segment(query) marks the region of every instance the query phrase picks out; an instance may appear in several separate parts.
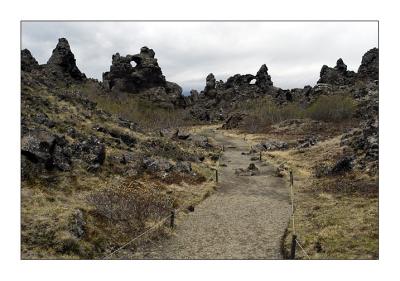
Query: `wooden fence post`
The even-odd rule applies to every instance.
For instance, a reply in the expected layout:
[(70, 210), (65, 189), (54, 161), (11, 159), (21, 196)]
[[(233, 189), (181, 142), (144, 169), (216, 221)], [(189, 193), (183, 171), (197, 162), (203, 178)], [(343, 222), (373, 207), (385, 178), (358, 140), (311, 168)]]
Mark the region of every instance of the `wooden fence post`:
[(174, 228), (174, 223), (175, 215), (175, 211), (173, 210), (171, 211), (170, 222), (170, 228)]
[(297, 236), (296, 235), (292, 235), (292, 241), (291, 248), (290, 259), (295, 259), (296, 243)]
[(290, 171), (290, 183), (292, 187), (293, 185), (293, 173), (291, 169)]

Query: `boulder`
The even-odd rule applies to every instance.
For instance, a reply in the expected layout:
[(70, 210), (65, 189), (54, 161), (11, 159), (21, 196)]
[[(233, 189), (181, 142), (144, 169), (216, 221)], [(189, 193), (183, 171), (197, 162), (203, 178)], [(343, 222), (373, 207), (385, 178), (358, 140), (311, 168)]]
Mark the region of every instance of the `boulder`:
[(179, 172), (188, 174), (192, 172), (192, 170), (191, 163), (186, 161), (178, 161), (176, 164), (174, 169)]
[(253, 176), (261, 174), (259, 170), (254, 163), (250, 163), (247, 169), (239, 168), (240, 169), (235, 169), (235, 174), (239, 176)]
[(282, 141), (277, 141), (273, 140), (271, 141), (267, 141), (261, 142), (261, 143), (254, 146), (255, 149), (260, 151), (261, 150), (265, 150), (269, 151), (276, 150), (283, 150), (288, 149), (288, 145), (287, 143)]
[(21, 153), (30, 161), (34, 163), (44, 164), (44, 167), (49, 170), (52, 170), (53, 168), (57, 168), (62, 171), (70, 170), (71, 160), (71, 154), (68, 148), (68, 144), (64, 137), (60, 137), (52, 134), (46, 131), (40, 130), (34, 130), (22, 136), (21, 145)]
[(146, 171), (154, 173), (163, 172), (169, 172), (173, 170), (174, 166), (173, 164), (172, 164), (167, 160), (163, 158), (155, 158), (147, 157), (143, 159), (142, 167), (146, 170)]
[(179, 129), (176, 134), (176, 138), (182, 140), (186, 140), (190, 137), (190, 133), (187, 131), (180, 129)]
[(316, 144), (317, 142), (317, 138), (314, 136), (309, 136), (303, 139), (299, 139), (298, 142), (297, 149), (307, 148), (312, 146)]
[(352, 165), (353, 158), (349, 156), (346, 156), (338, 160), (332, 168), (330, 172), (330, 174), (335, 175), (350, 171), (351, 170), (353, 166)]
[(235, 113), (228, 117), (228, 118), (222, 126), (222, 129), (228, 130), (238, 128), (242, 123), (246, 114), (240, 113)]
[(97, 164), (102, 165), (106, 158), (106, 148), (104, 144), (100, 142), (100, 140), (93, 136), (88, 138), (88, 139), (81, 141), (72, 144), (73, 154), (74, 152), (75, 157), (79, 158), (85, 161), (86, 163), (94, 165)]

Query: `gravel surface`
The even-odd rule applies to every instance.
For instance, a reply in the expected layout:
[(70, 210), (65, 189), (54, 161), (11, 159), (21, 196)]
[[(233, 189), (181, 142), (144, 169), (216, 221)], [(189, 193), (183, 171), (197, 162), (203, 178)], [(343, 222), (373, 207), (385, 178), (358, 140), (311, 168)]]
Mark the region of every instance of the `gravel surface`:
[[(216, 144), (225, 145), (225, 152), (219, 162), (227, 165), (219, 167), (219, 183), (217, 191), (201, 203), (195, 207), (195, 212), (178, 216), (176, 229), (171, 237), (155, 243), (148, 244), (139, 249), (133, 254), (124, 254), (118, 258), (133, 259), (281, 259), (280, 245), (282, 237), (289, 220), (290, 214), (288, 186), (285, 179), (274, 177), (274, 168), (265, 162), (253, 161), (249, 159), (257, 155), (242, 155), (242, 152), (249, 152), (248, 145), (244, 140), (225, 136), (219, 131), (210, 130), (205, 133), (215, 138)], [(239, 168), (246, 169), (250, 163), (255, 163), (261, 174), (251, 176), (236, 175), (235, 170)]]

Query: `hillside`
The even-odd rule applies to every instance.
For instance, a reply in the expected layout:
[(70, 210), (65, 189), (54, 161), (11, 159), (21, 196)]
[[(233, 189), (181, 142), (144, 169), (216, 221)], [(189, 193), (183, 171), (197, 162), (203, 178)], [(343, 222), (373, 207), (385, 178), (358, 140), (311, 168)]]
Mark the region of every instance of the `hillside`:
[[(89, 78), (77, 68), (75, 57), (67, 40), (61, 37), (46, 65), (40, 65), (27, 49), (21, 50), (21, 254), (23, 259), (98, 259), (106, 257), (135, 237), (156, 226), (155, 230), (130, 246), (122, 255), (110, 258), (152, 258), (142, 251), (153, 251), (155, 241), (174, 243), (156, 254), (154, 258), (282, 258), (288, 257), (292, 230), (289, 212), (289, 193), (285, 191), (290, 170), (294, 172), (297, 234), (310, 258), (378, 259), (379, 101), (379, 51), (374, 47), (363, 56), (357, 72), (349, 71), (341, 58), (334, 67), (322, 66), (318, 84), (300, 89), (282, 89), (275, 86), (264, 63), (256, 74), (236, 74), (225, 81), (217, 81), (211, 72), (205, 79), (205, 88), (200, 93), (192, 89), (190, 96), (183, 96), (181, 86), (165, 79), (153, 49), (144, 46), (136, 55), (113, 54), (110, 70), (103, 73), (103, 82)], [(175, 230), (169, 228), (167, 223), (157, 224), (176, 210), (183, 210)], [(204, 216), (214, 216), (209, 225), (215, 232), (197, 230), (204, 222)], [(268, 217), (270, 224), (260, 223), (264, 213), (275, 214)], [(260, 248), (257, 238), (262, 236), (269, 248)], [(249, 238), (244, 249), (231, 246), (242, 242)], [(234, 226), (225, 220), (233, 218), (241, 219)], [(220, 172), (220, 183), (215, 182), (215, 168)], [(224, 243), (233, 249), (231, 254), (222, 249)], [(255, 208), (255, 203), (269, 202), (268, 206)], [(246, 215), (241, 216), (234, 212), (241, 206)], [(243, 236), (245, 229), (255, 230)], [(232, 240), (223, 240), (229, 232)], [(297, 258), (307, 258), (300, 252)], [(263, 160), (256, 162), (260, 154)], [(208, 253), (204, 247), (212, 247)]]

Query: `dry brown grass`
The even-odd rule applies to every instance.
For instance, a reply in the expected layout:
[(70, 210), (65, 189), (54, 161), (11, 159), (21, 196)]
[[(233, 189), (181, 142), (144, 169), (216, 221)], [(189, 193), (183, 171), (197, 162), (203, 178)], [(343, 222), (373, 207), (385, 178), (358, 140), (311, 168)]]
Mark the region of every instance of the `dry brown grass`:
[(137, 96), (127, 93), (108, 93), (106, 94), (101, 91), (92, 83), (88, 83), (83, 86), (80, 86), (79, 90), (91, 100), (97, 103), (98, 107), (108, 112), (112, 113), (125, 119), (139, 123), (142, 129), (151, 130), (166, 128), (173, 128), (195, 124), (199, 124), (199, 122), (193, 119), (186, 110), (177, 108), (173, 109), (162, 108), (151, 102)]
[(241, 127), (241, 129), (249, 133), (263, 133), (268, 132), (271, 126), (286, 120), (295, 119), (309, 119), (328, 122), (337, 123), (345, 122), (351, 119), (356, 108), (355, 102), (345, 94), (341, 93), (333, 96), (321, 96), (314, 102), (310, 106), (306, 107), (295, 102), (282, 105), (276, 105), (270, 97), (262, 98), (243, 103), (238, 106), (237, 111), (244, 112), (249, 115), (244, 119), (244, 123)]
[[(296, 233), (301, 244), (312, 259), (378, 259), (378, 184), (376, 178), (371, 178), (358, 171), (339, 176), (333, 176), (316, 179), (314, 175), (314, 169), (315, 163), (333, 163), (341, 153), (343, 149), (338, 145), (341, 138), (337, 137), (318, 144), (302, 153), (294, 150), (271, 152), (266, 155), (271, 162), (278, 164), (284, 163), (287, 167), (293, 169), (294, 177), (295, 211)], [(284, 250), (288, 253), (291, 241), (291, 235), (288, 235), (284, 241)], [(298, 247), (297, 258), (307, 258)], [(291, 221), (288, 228), (288, 234), (293, 232)]]
[[(296, 233), (301, 244), (312, 259), (377, 259), (379, 255), (378, 200), (378, 176), (370, 176), (357, 170), (338, 176), (327, 176), (316, 179), (315, 174), (315, 165), (321, 162), (331, 166), (343, 154), (343, 150), (340, 146), (340, 135), (335, 137), (327, 139), (308, 149), (302, 150), (295, 150), (264, 152), (263, 156), (269, 162), (277, 166), (282, 164), (288, 169), (292, 169), (294, 174), (295, 213)], [(283, 244), (286, 256), (290, 248), (292, 229), (292, 221), (288, 226), (288, 232)], [(264, 133), (256, 135), (245, 135), (250, 144), (254, 144), (267, 137)], [(297, 246), (296, 257), (300, 259), (308, 259)], [(279, 139), (283, 136), (270, 133), (267, 138)], [(285, 141), (291, 141), (289, 136), (285, 135)], [(235, 135), (234, 131), (225, 133)], [(294, 141), (298, 136), (291, 136)]]

